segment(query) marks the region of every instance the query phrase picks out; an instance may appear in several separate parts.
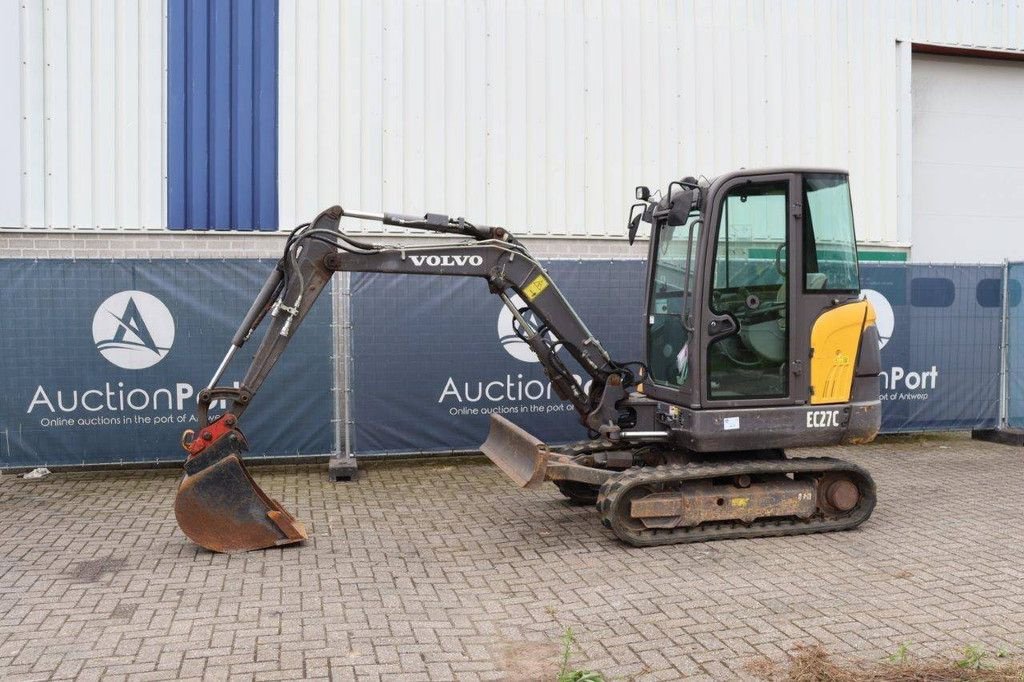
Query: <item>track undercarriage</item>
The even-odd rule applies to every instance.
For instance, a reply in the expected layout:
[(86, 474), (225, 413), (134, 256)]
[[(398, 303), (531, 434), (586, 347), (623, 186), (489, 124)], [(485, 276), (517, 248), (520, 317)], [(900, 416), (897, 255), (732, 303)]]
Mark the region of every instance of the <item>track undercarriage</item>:
[(552, 450), (502, 418), (492, 418), (492, 431), (482, 450), (522, 487), (532, 487), (551, 480), (568, 499), (581, 504), (596, 504), (604, 526), (612, 530), (618, 538), (634, 546), (651, 546), (734, 538), (749, 538), (837, 531), (855, 528), (870, 516), (876, 502), (874, 482), (868, 473), (858, 465), (831, 458), (787, 458), (782, 450), (698, 454), (655, 444), (618, 444), (601, 440), (583, 441)]
[(874, 484), (868, 472), (853, 464), (832, 458), (796, 458), (775, 460), (732, 460), (633, 468), (610, 477), (600, 489), (597, 504), (602, 523), (624, 541), (636, 546), (648, 546), (733, 538), (748, 538), (836, 531), (854, 528), (869, 517), (876, 502)]

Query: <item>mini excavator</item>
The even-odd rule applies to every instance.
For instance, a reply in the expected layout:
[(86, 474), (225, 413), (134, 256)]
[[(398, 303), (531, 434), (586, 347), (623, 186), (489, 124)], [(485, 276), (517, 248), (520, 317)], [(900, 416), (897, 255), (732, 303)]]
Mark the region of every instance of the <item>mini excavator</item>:
[[(551, 482), (572, 501), (595, 505), (603, 525), (626, 543), (638, 546), (835, 531), (854, 528), (869, 517), (876, 503), (874, 480), (861, 466), (829, 457), (787, 457), (785, 449), (871, 442), (880, 428), (879, 341), (872, 305), (861, 296), (852, 206), (847, 173), (838, 169), (781, 168), (737, 171), (710, 180), (689, 177), (670, 183), (664, 194), (638, 186), (626, 229), (632, 245), (643, 222), (651, 226), (646, 282), (645, 359), (631, 362), (614, 360), (585, 325), (537, 259), (508, 231), (434, 213), (419, 217), (330, 208), (291, 233), (282, 256), (246, 314), (209, 386), (198, 395), (198, 428), (184, 433), (181, 441), (188, 454), (175, 502), (176, 519), (187, 537), (211, 551), (236, 552), (290, 544), (308, 537), (303, 525), (256, 484), (241, 460), (248, 445), (237, 424), (333, 273), (348, 271), (480, 277), (514, 316), (517, 334), (536, 354), (558, 397), (571, 403), (590, 438), (559, 447), (549, 446), (501, 416), (491, 415), (490, 432), (480, 449), (519, 486), (530, 488)], [(380, 245), (354, 239), (339, 229), (343, 217), (463, 237), (434, 245)], [(239, 387), (217, 386), (233, 356), (267, 317), (270, 325)], [(211, 419), (210, 407), (224, 400), (225, 412)], [(585, 372), (586, 383), (571, 371), (569, 357)]]

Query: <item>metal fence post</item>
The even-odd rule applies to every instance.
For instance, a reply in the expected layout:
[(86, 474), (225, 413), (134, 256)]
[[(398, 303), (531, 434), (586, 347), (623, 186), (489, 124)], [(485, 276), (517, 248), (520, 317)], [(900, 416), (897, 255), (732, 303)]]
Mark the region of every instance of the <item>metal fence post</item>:
[(341, 329), (343, 334), (342, 353), (344, 368), (344, 382), (340, 394), (343, 401), (343, 430), (345, 455), (355, 463), (355, 457), (352, 446), (352, 427), (351, 408), (353, 365), (352, 342), (352, 309), (351, 302), (352, 298), (351, 283), (352, 273), (347, 271), (343, 273), (342, 292), (343, 296), (341, 310), (342, 316)]
[(1008, 425), (1009, 375), (1009, 342), (1010, 338), (1009, 329), (1009, 304), (1008, 300), (1009, 288), (1009, 261), (1005, 258), (1003, 264), (1002, 289), (1001, 331), (1000, 382), (999, 429), (1005, 429)]
[(333, 481), (351, 480), (357, 475), (357, 463), (351, 448), (349, 389), (351, 378), (350, 346), (351, 340), (350, 272), (341, 272), (335, 282), (332, 295), (332, 312), (333, 364), (334, 384), (333, 388), (334, 436), (335, 447), (329, 462), (328, 469), (329, 476)]

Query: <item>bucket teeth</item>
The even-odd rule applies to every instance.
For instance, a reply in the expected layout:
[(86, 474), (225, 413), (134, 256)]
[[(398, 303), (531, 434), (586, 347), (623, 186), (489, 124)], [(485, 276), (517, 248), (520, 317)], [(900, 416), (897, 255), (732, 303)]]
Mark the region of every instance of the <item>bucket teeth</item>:
[(239, 432), (231, 431), (212, 443), (199, 454), (186, 462), (186, 473), (179, 485), (174, 505), (177, 522), (184, 534), (195, 543), (211, 551), (233, 553), (284, 545), (302, 541), (308, 537), (305, 527), (259, 487), (242, 463), (241, 452), (244, 448), (244, 440)]

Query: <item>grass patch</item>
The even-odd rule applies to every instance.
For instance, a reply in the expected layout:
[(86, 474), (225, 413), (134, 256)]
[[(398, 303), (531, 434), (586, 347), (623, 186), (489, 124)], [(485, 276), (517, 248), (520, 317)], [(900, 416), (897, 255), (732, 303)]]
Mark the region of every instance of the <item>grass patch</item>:
[(901, 644), (899, 648), (880, 662), (866, 662), (843, 659), (832, 656), (820, 645), (798, 645), (787, 661), (779, 663), (763, 658), (750, 664), (749, 671), (758, 678), (769, 682), (1024, 682), (1024, 664), (1014, 661), (1004, 649), (991, 656), (979, 645), (967, 645), (958, 657), (946, 659), (919, 659), (910, 655), (909, 644)]

